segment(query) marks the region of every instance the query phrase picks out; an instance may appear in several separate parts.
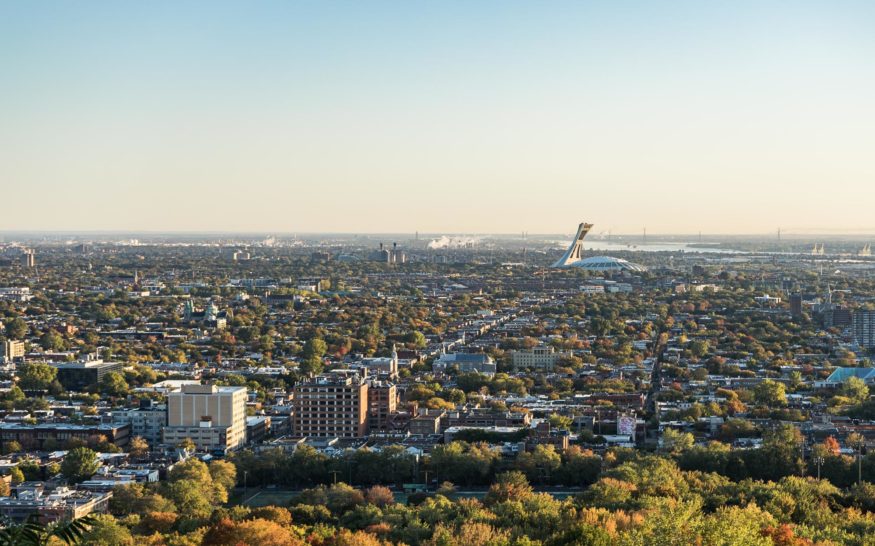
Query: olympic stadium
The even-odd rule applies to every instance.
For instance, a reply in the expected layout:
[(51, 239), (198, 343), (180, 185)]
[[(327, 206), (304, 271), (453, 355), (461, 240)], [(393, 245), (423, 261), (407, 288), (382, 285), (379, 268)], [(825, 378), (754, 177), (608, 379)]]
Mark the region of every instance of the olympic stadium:
[(580, 223), (577, 232), (568, 249), (563, 255), (553, 266), (557, 268), (579, 268), (596, 273), (602, 273), (611, 274), (627, 272), (643, 272), (647, 270), (644, 266), (630, 262), (624, 259), (607, 256), (601, 256), (583, 257), (583, 241), (594, 224)]

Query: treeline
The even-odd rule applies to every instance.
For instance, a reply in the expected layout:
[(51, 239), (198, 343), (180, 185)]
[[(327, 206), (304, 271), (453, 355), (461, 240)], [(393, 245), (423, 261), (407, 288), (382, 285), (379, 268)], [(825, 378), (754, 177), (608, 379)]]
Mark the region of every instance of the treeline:
[[(847, 455), (840, 452), (838, 443), (831, 437), (822, 442), (806, 448), (807, 458), (802, 457), (803, 444), (801, 435), (795, 427), (786, 425), (764, 433), (763, 444), (759, 449), (731, 449), (728, 445), (716, 442), (703, 446), (693, 446), (675, 451), (673, 455), (680, 467), (685, 470), (717, 473), (737, 482), (745, 479), (766, 480), (778, 480), (786, 476), (817, 475), (837, 487), (848, 487), (860, 481), (875, 482), (875, 453)], [(855, 440), (851, 438), (849, 444), (854, 444)]]
[[(875, 535), (875, 485), (865, 481), (842, 489), (826, 480), (787, 474), (775, 480), (733, 479), (718, 472), (683, 469), (697, 449), (679, 435), (671, 434), (662, 454), (646, 454), (632, 449), (613, 449), (601, 457), (575, 446), (560, 455), (549, 445), (507, 459), (485, 444), (458, 442), (437, 446), (429, 457), (418, 460), (399, 445), (380, 451), (359, 450), (333, 459), (305, 445), (289, 455), (277, 450), (260, 454), (245, 451), (234, 456), (233, 463), (218, 460), (207, 464), (193, 458), (172, 468), (162, 483), (117, 486), (110, 502), (110, 514), (89, 520), (78, 543), (99, 546), (304, 546), (555, 546), (568, 545), (591, 546), (697, 545), (706, 546), (872, 546)], [(290, 479), (313, 482), (285, 506), (245, 507), (230, 501), (235, 485), (278, 484)], [(770, 466), (771, 473), (804, 471), (794, 454), (798, 439), (788, 427), (769, 432), (762, 449), (739, 452), (761, 455), (745, 464)], [(418, 476), (426, 472), (441, 483), (436, 492), (397, 497), (390, 488), (373, 482)], [(533, 490), (533, 482), (587, 485), (579, 494), (562, 500)], [(90, 475), (94, 453), (79, 466), (61, 469), (66, 477)], [(468, 497), (458, 491), (465, 484), (491, 484), (481, 499)], [(835, 441), (813, 446), (814, 453), (837, 458)], [(363, 481), (356, 487), (344, 483), (349, 476)]]
[(291, 488), (305, 487), (342, 481), (356, 485), (400, 485), (405, 483), (429, 481), (447, 481), (464, 486), (489, 486), (497, 474), (511, 470), (522, 471), (532, 483), (577, 486), (591, 484), (597, 479), (602, 466), (602, 458), (588, 450), (573, 445), (561, 455), (553, 446), (538, 446), (531, 452), (526, 452), (509, 459), (485, 443), (457, 441), (435, 447), (429, 456), (419, 457), (400, 446), (390, 446), (378, 451), (366, 449), (350, 450), (336, 457), (329, 456), (309, 446), (301, 446), (291, 453), (276, 449), (257, 452), (245, 450), (232, 456), (239, 477), (246, 475), (248, 486), (273, 485)]
[[(636, 450), (610, 447), (603, 456), (576, 445), (561, 453), (550, 445), (538, 445), (531, 451), (508, 456), (483, 441), (455, 441), (435, 446), (430, 454), (419, 456), (401, 446), (391, 446), (378, 450), (363, 449), (347, 451), (337, 456), (330, 456), (306, 445), (298, 447), (293, 453), (274, 448), (257, 452), (246, 450), (231, 455), (240, 479), (246, 474), (248, 486), (274, 485), (294, 489), (342, 481), (359, 486), (385, 485), (399, 486), (405, 483), (449, 481), (457, 485), (479, 487), (489, 486), (502, 473), (515, 470), (523, 473), (532, 484), (583, 487), (596, 482), (604, 470), (619, 462), (632, 460), (640, 455)], [(875, 454), (862, 455), (860, 459), (840, 453), (837, 443), (833, 440), (807, 447), (807, 456), (803, 458), (802, 436), (794, 426), (784, 425), (763, 432), (763, 445), (755, 449), (732, 449), (728, 444), (713, 442), (705, 446), (693, 445), (692, 436), (667, 432), (661, 453), (674, 461), (682, 470), (714, 473), (735, 482), (751, 479), (774, 481), (790, 476), (816, 476), (819, 469), (821, 477), (838, 487), (849, 487), (859, 480), (875, 482)]]
[[(91, 521), (81, 543), (102, 546), (257, 546), (548, 546), (643, 546), (647, 545), (754, 546), (870, 546), (875, 535), (875, 486), (868, 483), (842, 490), (817, 479), (792, 476), (773, 482), (750, 480), (735, 482), (714, 473), (681, 470), (670, 457), (630, 453), (629, 460), (605, 460), (607, 467), (596, 483), (574, 498), (557, 499), (546, 493), (536, 493), (522, 471), (500, 472), (482, 499), (464, 497), (451, 483), (443, 483), (435, 494), (414, 494), (402, 499), (385, 486), (355, 487), (342, 483), (316, 486), (305, 490), (285, 506), (250, 507), (221, 505), (215, 494), (216, 484), (228, 476), (214, 476), (203, 463), (188, 463), (171, 475), (172, 486), (120, 486), (111, 506), (113, 514)], [(180, 491), (203, 488), (206, 503), (189, 506)], [(173, 500), (163, 497), (164, 492), (175, 494)]]

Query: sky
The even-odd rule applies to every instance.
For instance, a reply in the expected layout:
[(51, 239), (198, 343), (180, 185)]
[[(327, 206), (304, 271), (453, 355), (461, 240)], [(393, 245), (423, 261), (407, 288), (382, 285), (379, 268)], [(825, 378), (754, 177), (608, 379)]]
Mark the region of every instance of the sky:
[(0, 230), (92, 230), (294, 232), (569, 233), (583, 220), (597, 224), (593, 232), (731, 234), (784, 232), (875, 233), (875, 2), (867, 1), (544, 1), (497, 0), (428, 2), (332, 1), (0, 1)]

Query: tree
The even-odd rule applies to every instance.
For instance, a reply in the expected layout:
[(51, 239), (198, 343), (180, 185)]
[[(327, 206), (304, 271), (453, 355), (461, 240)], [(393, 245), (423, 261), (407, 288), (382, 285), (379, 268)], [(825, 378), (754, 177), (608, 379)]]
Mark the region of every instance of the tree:
[(459, 484), (471, 485), (488, 483), (491, 475), (493, 463), (498, 461), (500, 454), (484, 443), (474, 444), (453, 441), (449, 444), (438, 445), (433, 449), (430, 460), (431, 466), (437, 473), (438, 480), (446, 480)]
[(303, 350), (303, 358), (308, 359), (313, 357), (321, 359), (325, 354), (327, 350), (327, 344), (322, 338), (310, 338), (305, 344)]
[(129, 386), (122, 374), (118, 372), (108, 372), (100, 379), (99, 389), (101, 393), (109, 396), (118, 397), (126, 396), (129, 392)]
[(411, 344), (418, 349), (424, 349), (427, 345), (427, 339), (423, 333), (418, 331), (413, 331), (408, 334), (405, 338), (405, 342)]
[(191, 438), (184, 438), (178, 443), (176, 447), (180, 450), (189, 453), (196, 451), (196, 445)]
[(703, 543), (716, 546), (773, 546), (773, 541), (762, 531), (776, 523), (772, 515), (752, 504), (742, 508), (737, 506), (721, 507), (713, 515), (709, 516), (702, 527)]
[(99, 515), (94, 517), (91, 527), (83, 536), (83, 543), (96, 546), (134, 546), (134, 539), (128, 529), (116, 521), (112, 516), (103, 515)]
[(573, 418), (570, 416), (561, 415), (556, 413), (552, 413), (548, 419), (550, 424), (552, 428), (563, 430), (569, 430), (573, 422)]
[(13, 485), (22, 483), (27, 480), (25, 480), (25, 475), (19, 467), (15, 467), (10, 470), (11, 481)]
[(604, 473), (601, 481), (607, 478), (613, 478), (631, 485), (640, 496), (659, 496), (673, 498), (682, 498), (690, 488), (689, 483), (674, 461), (663, 457), (655, 456), (647, 456), (629, 460), (618, 466)]
[(179, 514), (188, 518), (207, 518), (212, 511), (212, 506), (210, 496), (202, 489), (202, 485), (194, 480), (182, 479), (177, 481), (163, 483), (161, 490), (163, 495), (175, 505)]
[(57, 368), (44, 363), (24, 363), (19, 369), (19, 384), (22, 389), (27, 390), (48, 390), (57, 377)]
[(65, 343), (63, 338), (58, 333), (53, 330), (50, 330), (42, 335), (40, 339), (40, 345), (45, 350), (53, 350), (57, 351), (65, 348)]
[(271, 521), (285, 527), (292, 524), (292, 516), (288, 509), (276, 506), (264, 506), (252, 510), (246, 518), (247, 519), (261, 519)]
[(237, 471), (235, 465), (227, 461), (219, 460), (210, 461), (209, 468), (209, 473), (213, 482), (224, 488), (226, 491), (230, 491), (236, 484), (237, 480)]
[(362, 492), (345, 483), (338, 483), (330, 486), (326, 491), (326, 505), (334, 514), (341, 514), (365, 502), (364, 496)]
[(803, 377), (801, 371), (795, 370), (790, 373), (789, 379), (790, 377), (790, 383), (791, 387), (794, 391), (798, 389), (803, 383)]
[(787, 404), (786, 391), (784, 384), (770, 379), (765, 379), (754, 388), (754, 397), (757, 403), (767, 406), (783, 406)]
[(136, 527), (137, 532), (143, 534), (168, 533), (178, 520), (177, 514), (172, 511), (163, 512), (157, 511), (144, 511), (139, 523)]
[[(656, 509), (644, 520), (643, 525), (634, 531), (634, 544), (650, 544), (664, 546), (685, 546), (702, 543), (699, 537), (703, 528), (701, 502), (674, 502), (669, 499), (657, 499), (653, 504)], [(712, 543), (707, 544), (722, 544), (720, 543)]]
[(581, 524), (577, 524), (569, 529), (554, 537), (552, 541), (548, 542), (549, 546), (579, 545), (594, 546), (612, 546), (615, 542), (610, 534), (604, 529), (595, 525)]
[(332, 519), (332, 515), (328, 508), (322, 505), (299, 504), (291, 507), (290, 510), (294, 521), (307, 524), (325, 523)]
[(609, 477), (602, 477), (581, 495), (582, 500), (588, 505), (610, 509), (615, 509), (624, 508), (630, 505), (637, 491), (637, 487), (632, 483), (622, 480)]
[(322, 372), (324, 368), (324, 364), (321, 357), (312, 356), (304, 359), (300, 362), (298, 368), (300, 372), (306, 375), (317, 375)]
[(390, 505), (394, 503), (394, 496), (391, 490), (384, 486), (377, 485), (370, 488), (365, 492), (365, 498), (367, 502), (381, 508)]
[(530, 452), (523, 452), (517, 458), (516, 465), (518, 469), (525, 473), (526, 477), (531, 481), (541, 483), (550, 483), (553, 477), (561, 466), (561, 457), (555, 450), (554, 445), (538, 445)]
[(759, 434), (755, 425), (746, 419), (736, 419), (728, 419), (721, 427), (719, 436), (723, 440), (730, 442), (738, 438), (749, 437)]
[(321, 338), (315, 337), (308, 340), (303, 347), (302, 356), (302, 360), (299, 365), (299, 370), (307, 375), (321, 373), (323, 366), (323, 358), (327, 351), (327, 343)]
[(26, 322), (20, 318), (17, 317), (5, 322), (5, 327), (6, 337), (13, 340), (20, 340), (28, 333), (29, 328)]
[(704, 340), (694, 340), (689, 343), (687, 347), (690, 351), (693, 356), (698, 359), (704, 357), (708, 353), (710, 348), (708, 342)]
[(828, 436), (822, 443), (828, 455), (832, 456), (836, 456), (840, 455), (841, 448), (839, 443), (834, 436)]
[(765, 431), (763, 435), (763, 445), (761, 449), (747, 451), (742, 454), (748, 471), (753, 478), (769, 480), (776, 480), (786, 476), (792, 476), (801, 474), (805, 467), (801, 454), (802, 443), (803, 439), (800, 431), (794, 426), (787, 424)]
[(3, 444), (3, 453), (8, 455), (9, 454), (16, 453), (22, 451), (22, 447), (20, 443), (14, 440), (10, 440)]
[(439, 495), (449, 498), (453, 497), (457, 491), (455, 485), (448, 481), (443, 481), (439, 486), (436, 492), (438, 496)]
[(865, 437), (863, 437), (860, 433), (854, 432), (847, 435), (845, 442), (848, 446), (859, 452), (866, 443)]
[(22, 402), (27, 398), (24, 392), (16, 384), (3, 395), (3, 400), (15, 404)]
[(467, 397), (465, 393), (460, 389), (454, 388), (451, 389), (444, 395), (447, 400), (448, 401), (455, 405), (465, 404)]
[(602, 458), (595, 454), (591, 451), (582, 449), (580, 446), (572, 445), (562, 454), (563, 459), (563, 463), (557, 474), (557, 482), (572, 486), (588, 485), (594, 483), (598, 478), (601, 471), (602, 463)]
[(146, 457), (150, 451), (150, 447), (147, 441), (140, 436), (136, 436), (131, 439), (129, 446), (129, 454), (136, 459), (141, 459)]
[(671, 428), (667, 428), (662, 435), (660, 450), (666, 453), (674, 454), (681, 453), (692, 448), (695, 442), (695, 438), (691, 433), (681, 432)]
[(203, 517), (209, 513), (212, 507), (228, 501), (228, 488), (233, 487), (236, 477), (236, 470), (232, 464), (224, 461), (214, 461), (209, 467), (199, 459), (192, 458), (174, 466), (168, 473), (167, 480), (163, 484), (162, 494), (176, 505), (180, 513), (190, 517)]
[(85, 447), (80, 447), (67, 452), (61, 466), (61, 472), (70, 484), (77, 484), (90, 478), (97, 470), (100, 465), (97, 457), (97, 453), (90, 449)]
[(532, 489), (526, 477), (522, 472), (516, 471), (511, 471), (497, 475), (495, 482), (490, 488), (484, 500), (487, 505), (490, 505), (511, 500), (516, 501), (522, 500), (532, 495)]
[(134, 483), (117, 486), (113, 488), (113, 495), (110, 500), (109, 505), (110, 512), (116, 515), (144, 514), (162, 512), (171, 512), (175, 510), (172, 502), (142, 484)]
[(846, 397), (855, 403), (860, 404), (866, 401), (869, 397), (869, 389), (864, 380), (852, 376), (845, 381), (840, 390), (840, 394)]
[[(19, 462), (18, 466), (16, 468), (20, 473), (21, 481), (16, 483), (20, 483), (24, 481), (37, 481), (42, 479), (42, 475), (40, 463), (37, 459), (27, 459)], [(12, 476), (14, 481), (19, 478), (19, 473), (13, 471)]]
[(235, 522), (228, 518), (220, 520), (209, 529), (204, 537), (203, 544), (209, 544), (215, 546), (260, 545), (267, 546), (303, 546), (304, 542), (292, 536), (291, 532), (277, 523), (263, 519), (255, 519), (239, 522)]
[(854, 505), (863, 510), (870, 512), (875, 511), (875, 484), (867, 482), (861, 482), (852, 486), (849, 490), (849, 499), (853, 501)]

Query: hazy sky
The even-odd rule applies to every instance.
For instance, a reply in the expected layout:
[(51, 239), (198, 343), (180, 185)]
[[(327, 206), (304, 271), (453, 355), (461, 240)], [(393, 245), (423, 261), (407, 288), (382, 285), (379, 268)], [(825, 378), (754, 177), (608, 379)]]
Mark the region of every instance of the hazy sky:
[(402, 232), (571, 232), (582, 219), (596, 223), (595, 231), (667, 233), (742, 233), (875, 230), (875, 1), (826, 1), (466, 1), (233, 2), (207, 1), (0, 1), (0, 230), (47, 229)]

